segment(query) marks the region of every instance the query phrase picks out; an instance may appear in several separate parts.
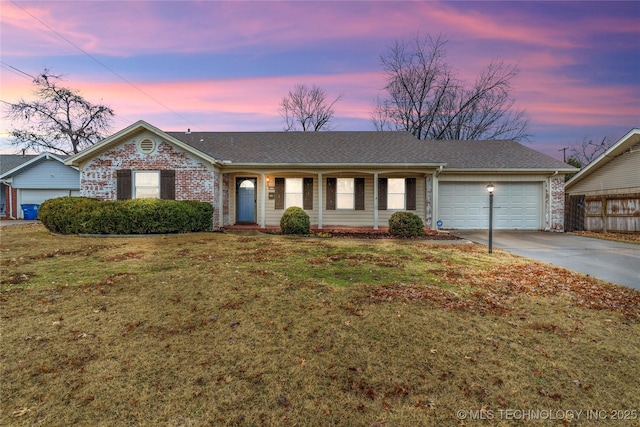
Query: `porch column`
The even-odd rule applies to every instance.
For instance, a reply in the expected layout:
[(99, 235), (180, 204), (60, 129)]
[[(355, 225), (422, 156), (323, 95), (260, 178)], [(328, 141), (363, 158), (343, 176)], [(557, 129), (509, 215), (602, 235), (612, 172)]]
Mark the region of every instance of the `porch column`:
[(378, 174), (376, 171), (373, 178), (374, 180), (374, 201), (373, 205), (374, 211), (374, 219), (373, 228), (377, 230), (379, 227), (379, 220), (378, 199)]
[(323, 224), (323, 211), (324, 207), (323, 198), (323, 175), (320, 171), (317, 176), (318, 176), (318, 222), (317, 226), (319, 230), (323, 228), (322, 222)]
[(260, 190), (260, 199), (261, 203), (260, 210), (260, 220), (259, 224), (261, 228), (266, 228), (266, 179), (265, 174), (263, 171), (260, 176), (261, 181)]

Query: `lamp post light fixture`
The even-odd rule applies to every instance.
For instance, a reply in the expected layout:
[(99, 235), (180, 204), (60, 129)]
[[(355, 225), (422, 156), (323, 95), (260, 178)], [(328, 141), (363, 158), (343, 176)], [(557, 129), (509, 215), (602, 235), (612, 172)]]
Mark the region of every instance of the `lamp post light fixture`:
[(493, 220), (493, 193), (496, 187), (492, 184), (487, 184), (486, 188), (489, 193), (489, 226), (488, 249), (488, 253), (492, 254), (492, 240), (493, 228), (492, 224)]

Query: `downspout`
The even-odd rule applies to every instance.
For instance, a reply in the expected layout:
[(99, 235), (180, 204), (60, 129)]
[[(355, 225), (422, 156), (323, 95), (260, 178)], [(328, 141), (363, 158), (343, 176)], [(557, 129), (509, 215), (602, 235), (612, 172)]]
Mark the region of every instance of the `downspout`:
[(440, 165), (438, 169), (435, 174), (436, 179), (441, 173), (443, 169), (443, 165)]

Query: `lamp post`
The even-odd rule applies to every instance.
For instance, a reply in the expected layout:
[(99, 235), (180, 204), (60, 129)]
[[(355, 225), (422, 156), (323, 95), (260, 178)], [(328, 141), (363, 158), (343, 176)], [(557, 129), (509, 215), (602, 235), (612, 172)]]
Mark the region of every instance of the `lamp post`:
[(488, 248), (488, 252), (492, 254), (492, 240), (493, 228), (492, 224), (493, 210), (493, 193), (495, 189), (494, 184), (488, 184), (486, 188), (489, 193), (489, 227)]

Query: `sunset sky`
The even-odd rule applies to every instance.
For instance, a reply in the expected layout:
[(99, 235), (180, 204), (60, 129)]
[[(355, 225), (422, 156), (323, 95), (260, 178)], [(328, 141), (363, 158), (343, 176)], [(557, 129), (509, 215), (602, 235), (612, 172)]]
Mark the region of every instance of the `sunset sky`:
[[(410, 38), (417, 33), (447, 38), (448, 59), (460, 77), (469, 80), (495, 58), (519, 65), (520, 73), (512, 84), (517, 108), (524, 108), (530, 116), (531, 147), (562, 160), (561, 148), (576, 144), (587, 138), (598, 142), (605, 137), (615, 141), (640, 123), (640, 1), (543, 2), (337, 1), (199, 1), (0, 1), (1, 34), (0, 101), (9, 102), (31, 97), (33, 87), (27, 74), (34, 76), (46, 68), (65, 76), (65, 85), (79, 90), (86, 99), (110, 106), (116, 113), (112, 131), (117, 131), (140, 119), (167, 131), (279, 131), (284, 128), (277, 104), (298, 82), (322, 87), (331, 98), (344, 95), (335, 106), (334, 130), (372, 130), (370, 112), (385, 83), (379, 58), (395, 40)], [(17, 152), (5, 144), (9, 125), (4, 117), (0, 125), (1, 152)]]

